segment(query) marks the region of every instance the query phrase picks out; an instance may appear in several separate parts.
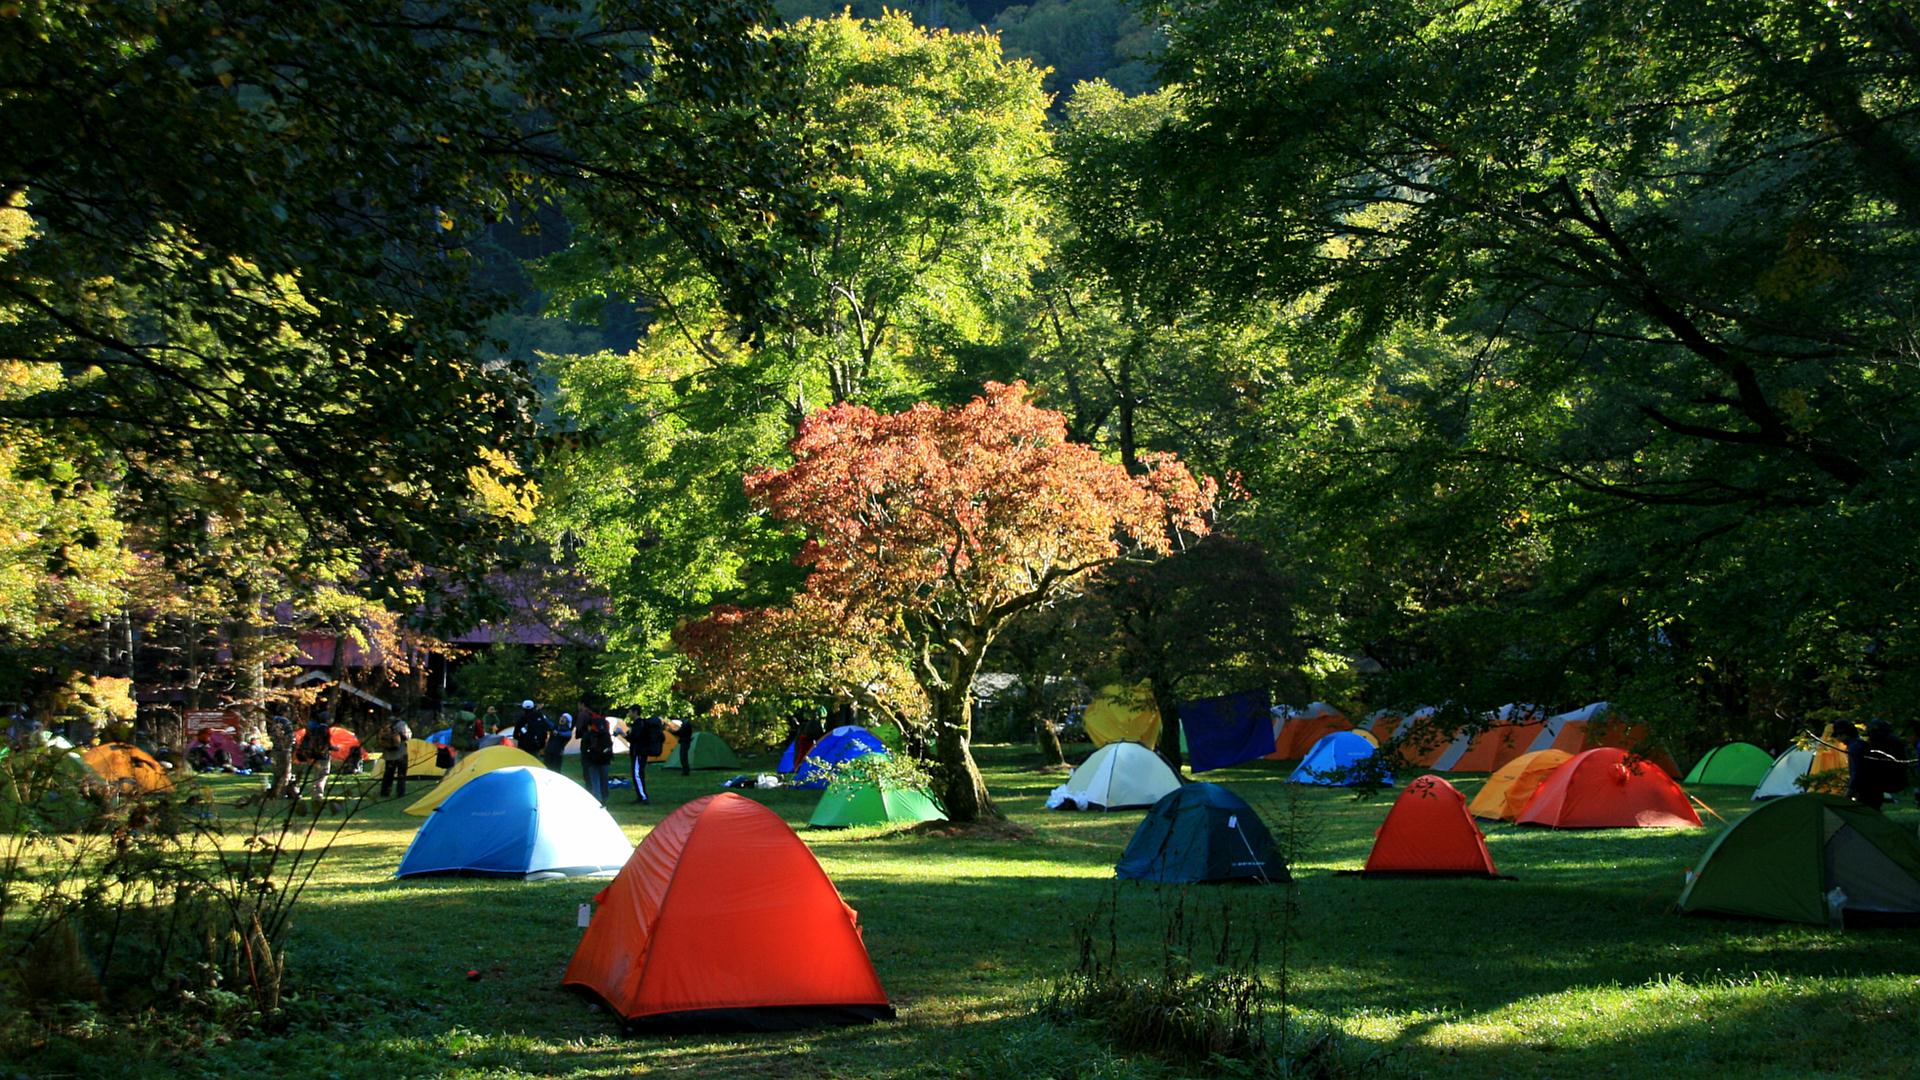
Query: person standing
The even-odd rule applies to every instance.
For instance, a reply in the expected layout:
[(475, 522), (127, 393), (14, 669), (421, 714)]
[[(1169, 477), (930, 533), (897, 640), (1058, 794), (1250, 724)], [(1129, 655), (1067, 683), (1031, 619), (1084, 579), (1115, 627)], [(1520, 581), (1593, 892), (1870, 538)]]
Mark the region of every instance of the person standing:
[(522, 712), (513, 729), (512, 738), (519, 749), (535, 757), (542, 757), (551, 731), (551, 723), (544, 714), (538, 710), (532, 699), (522, 701)]
[(270, 717), (267, 726), (267, 735), (271, 745), (271, 761), (272, 765), (269, 790), (272, 797), (294, 798), (297, 794), (292, 785), (292, 758), (296, 736), (294, 726), (290, 718), (281, 713)]
[(584, 712), (579, 724), (580, 756), (584, 787), (595, 796), (602, 808), (607, 805), (609, 786), (608, 770), (614, 754), (610, 721), (606, 716)]
[(562, 771), (563, 758), (567, 747), (573, 738), (574, 719), (571, 714), (563, 712), (549, 734), (541, 756), (548, 770), (557, 772)]
[(691, 717), (676, 719), (674, 730), (680, 746), (680, 770), (684, 776), (691, 776), (691, 753), (695, 739), (695, 723)]
[(312, 771), (312, 791), (315, 798), (324, 800), (332, 761), (332, 746), (329, 726), (320, 718), (311, 719), (299, 741), (297, 752), (298, 762), (309, 766)]
[(405, 798), (408, 771), (411, 733), (408, 725), (403, 718), (396, 718), (383, 731), (380, 738), (383, 760), (380, 794), (382, 798), (390, 797), (397, 785), (397, 795)]
[(650, 758), (663, 751), (665, 731), (662, 719), (656, 716), (644, 716), (630, 722), (628, 730), (631, 776), (638, 803), (647, 804), (649, 799), (645, 784), (645, 771)]

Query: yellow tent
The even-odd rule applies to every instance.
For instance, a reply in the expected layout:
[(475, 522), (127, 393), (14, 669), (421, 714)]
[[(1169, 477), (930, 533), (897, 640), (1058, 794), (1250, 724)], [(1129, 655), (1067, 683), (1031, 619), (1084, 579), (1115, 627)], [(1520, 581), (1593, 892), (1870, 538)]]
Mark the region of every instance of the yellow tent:
[(459, 759), (432, 792), (404, 810), (405, 814), (425, 816), (467, 782), (483, 774), (503, 768), (518, 766), (545, 767), (541, 760), (514, 747), (494, 746), (471, 752)]
[(439, 746), (420, 738), (413, 738), (407, 742), (409, 779), (430, 778), (438, 778), (443, 776), (450, 770), (441, 768), (437, 762)]
[(123, 743), (110, 743), (87, 749), (82, 756), (85, 763), (109, 785), (123, 790), (141, 793), (168, 790), (174, 786), (164, 766), (158, 761), (134, 745)]
[(1475, 818), (1514, 821), (1548, 775), (1573, 756), (1562, 750), (1547, 749), (1523, 754), (1513, 759), (1494, 772), (1471, 801), (1469, 811)]
[(648, 758), (649, 763), (663, 762), (672, 756), (679, 743), (677, 735), (671, 729), (664, 732), (663, 744), (659, 753)]
[(1149, 683), (1143, 681), (1130, 688), (1116, 684), (1103, 687), (1085, 713), (1083, 723), (1095, 747), (1101, 747), (1113, 742), (1128, 741), (1151, 747), (1157, 745), (1161, 729), (1161, 720)]

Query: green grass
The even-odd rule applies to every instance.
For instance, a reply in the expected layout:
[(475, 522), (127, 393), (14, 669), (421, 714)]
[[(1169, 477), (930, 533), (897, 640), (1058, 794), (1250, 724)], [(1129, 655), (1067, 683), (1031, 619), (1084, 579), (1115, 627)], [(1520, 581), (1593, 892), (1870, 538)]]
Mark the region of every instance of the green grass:
[[(1124, 951), (1142, 963), (1157, 962), (1160, 914), (1171, 892), (1112, 881), (1111, 867), (1142, 813), (1055, 814), (1041, 804), (1061, 776), (1036, 771), (1020, 748), (985, 747), (982, 762), (1001, 807), (1035, 832), (1027, 841), (805, 830), (813, 793), (748, 791), (796, 825), (861, 918), (868, 949), (901, 1015), (895, 1023), (777, 1035), (623, 1039), (610, 1020), (557, 985), (578, 936), (574, 912), (604, 883), (390, 878), (419, 819), (402, 815), (400, 800), (374, 805), (355, 821), (299, 908), (292, 940), (293, 1029), (199, 1048), (116, 1039), (52, 1049), (22, 1066), (35, 1073), (131, 1076), (600, 1076), (905, 1077), (1174, 1076), (1179, 1070), (1114, 1051), (1091, 1029), (1036, 1020), (1035, 999), (1074, 963), (1073, 927), (1116, 894)], [(1356, 1052), (1385, 1051), (1403, 1074), (1436, 1077), (1845, 1077), (1914, 1075), (1920, 1050), (1920, 932), (1831, 930), (1674, 916), (1668, 909), (1714, 830), (1558, 832), (1493, 826), (1489, 850), (1511, 881), (1367, 879), (1333, 873), (1359, 866), (1389, 803), (1318, 789), (1300, 791), (1295, 812), (1306, 848), (1294, 861), (1301, 907), (1291, 971), (1294, 1009), (1350, 1035)], [(651, 807), (617, 801), (614, 813), (635, 841), (682, 801), (713, 791), (723, 773), (659, 774)], [(1277, 830), (1289, 811), (1283, 770), (1264, 763), (1211, 774), (1245, 796)], [(1188, 902), (1204, 913), (1232, 903), (1240, 929), (1274, 909), (1268, 889), (1200, 889)], [(1744, 790), (1705, 788), (1697, 793), (1729, 819), (1748, 810)], [(1911, 828), (1917, 815), (1908, 802), (1894, 816)], [(246, 780), (217, 778), (237, 798)]]

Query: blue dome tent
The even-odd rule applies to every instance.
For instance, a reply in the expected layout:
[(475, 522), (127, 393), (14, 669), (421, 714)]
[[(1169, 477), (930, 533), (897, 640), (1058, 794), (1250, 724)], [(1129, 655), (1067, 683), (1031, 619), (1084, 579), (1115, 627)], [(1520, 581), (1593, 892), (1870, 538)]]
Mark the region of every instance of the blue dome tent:
[[(1291, 783), (1331, 786), (1353, 786), (1361, 782), (1359, 777), (1335, 775), (1371, 758), (1377, 748), (1369, 739), (1353, 731), (1342, 731), (1329, 734), (1316, 741), (1287, 780)], [(1393, 779), (1389, 776), (1383, 779), (1391, 786)]]
[(866, 728), (854, 724), (835, 728), (819, 740), (801, 763), (792, 786), (807, 789), (824, 790), (828, 785), (831, 771), (826, 767), (840, 764), (870, 754), (884, 754), (888, 752), (880, 739)]
[(616, 822), (583, 787), (558, 772), (516, 765), (476, 777), (436, 807), (416, 834), (394, 876), (403, 877), (438, 874), (521, 877), (528, 879), (617, 873), (632, 853), (632, 846)]

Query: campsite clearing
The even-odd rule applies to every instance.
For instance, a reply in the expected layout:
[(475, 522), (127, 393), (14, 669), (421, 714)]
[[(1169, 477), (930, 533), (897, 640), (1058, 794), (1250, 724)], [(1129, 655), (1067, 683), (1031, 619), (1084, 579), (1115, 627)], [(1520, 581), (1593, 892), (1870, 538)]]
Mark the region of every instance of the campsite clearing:
[[(745, 790), (795, 826), (859, 916), (867, 947), (900, 1019), (878, 1025), (764, 1035), (621, 1037), (609, 1015), (559, 987), (580, 934), (575, 913), (606, 881), (396, 880), (391, 876), (420, 819), (400, 812), (413, 798), (370, 805), (325, 864), (297, 914), (291, 966), (293, 1028), (283, 1036), (242, 1035), (223, 1045), (187, 1045), (171, 1027), (154, 1025), (147, 1044), (56, 1044), (43, 1050), (35, 1071), (95, 1076), (108, 1060), (114, 1076), (606, 1076), (656, 1072), (707, 1077), (1174, 1076), (1191, 1072), (1117, 1050), (1090, 1028), (1047, 1024), (1033, 1013), (1050, 980), (1074, 964), (1073, 928), (1117, 896), (1121, 952), (1142, 967), (1158, 964), (1160, 915), (1181, 888), (1113, 880), (1113, 864), (1145, 812), (1050, 814), (1041, 805), (1058, 776), (1031, 770), (1037, 754), (998, 745), (982, 751), (997, 802), (1033, 834), (1030, 840), (959, 839), (896, 829), (806, 829), (818, 793)], [(1291, 976), (1296, 1019), (1330, 1022), (1348, 1037), (1350, 1061), (1386, 1053), (1400, 1075), (1470, 1078), (1660, 1073), (1663, 1078), (1886, 1076), (1920, 1057), (1920, 984), (1920, 934), (1683, 917), (1669, 910), (1717, 829), (1564, 831), (1485, 824), (1488, 848), (1508, 881), (1372, 879), (1332, 872), (1361, 867), (1393, 796), (1357, 799), (1352, 791), (1285, 785), (1286, 767), (1264, 762), (1203, 775), (1243, 796), (1279, 838), (1301, 842), (1290, 861), (1301, 903)], [(658, 771), (649, 807), (615, 788), (614, 814), (633, 841), (688, 799), (714, 791), (717, 775)], [(1241, 885), (1188, 888), (1188, 911), (1208, 920), (1232, 904), (1236, 932), (1266, 919), (1276, 934), (1277, 889)], [(1691, 789), (1730, 820), (1751, 811), (1747, 789)], [(224, 804), (252, 789), (244, 778), (215, 777)], [(1911, 831), (1918, 815), (1906, 802), (1890, 816)], [(1469, 796), (1482, 778), (1452, 777)]]

